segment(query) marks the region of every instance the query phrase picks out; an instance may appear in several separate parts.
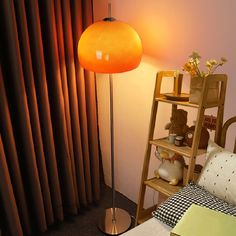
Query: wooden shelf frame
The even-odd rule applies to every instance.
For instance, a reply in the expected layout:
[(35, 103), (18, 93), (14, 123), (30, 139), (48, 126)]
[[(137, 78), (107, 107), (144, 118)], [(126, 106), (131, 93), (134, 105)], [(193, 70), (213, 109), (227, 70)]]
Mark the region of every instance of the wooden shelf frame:
[(152, 212), (156, 209), (157, 205), (154, 205), (147, 209), (141, 209), (143, 210), (139, 213), (141, 213), (137, 223), (139, 224), (144, 223), (144, 222), (152, 217)]
[[(157, 74), (156, 81), (150, 118), (148, 138), (144, 160), (143, 168), (142, 172), (140, 189), (136, 217), (136, 224), (141, 223), (151, 217), (151, 212), (155, 207), (144, 210), (143, 208), (146, 190), (147, 186), (167, 196), (170, 196), (181, 189), (182, 186), (172, 186), (167, 182), (163, 180), (155, 178), (148, 179), (148, 175), (151, 152), (152, 145), (168, 149), (186, 157), (189, 159), (187, 174), (187, 182), (193, 179), (194, 169), (196, 161), (196, 157), (205, 153), (206, 150), (198, 148), (201, 132), (201, 128), (203, 123), (204, 115), (206, 109), (215, 107), (218, 108), (216, 121), (215, 142), (219, 143), (221, 135), (221, 131), (223, 123), (223, 114), (227, 80), (227, 76), (222, 74), (211, 76), (203, 81), (202, 95), (199, 104), (193, 104), (189, 102), (175, 101), (166, 99), (163, 94), (160, 93), (161, 83), (163, 77), (173, 77), (174, 79), (173, 94), (180, 94), (182, 82), (182, 74), (179, 74), (178, 71), (162, 71)], [(166, 138), (156, 139), (153, 138), (156, 121), (157, 111), (159, 102), (168, 103), (172, 105), (172, 113), (179, 106), (185, 106), (197, 109), (197, 115), (192, 147), (178, 147), (168, 142)], [(216, 81), (220, 82), (220, 91), (218, 101), (214, 103), (208, 104), (206, 101), (208, 88), (211, 82), (216, 82)]]

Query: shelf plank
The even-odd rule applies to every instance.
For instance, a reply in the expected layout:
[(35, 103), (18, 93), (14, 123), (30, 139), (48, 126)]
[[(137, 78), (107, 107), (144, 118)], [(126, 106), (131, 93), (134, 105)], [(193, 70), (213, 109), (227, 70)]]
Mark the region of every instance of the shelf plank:
[[(190, 103), (189, 101), (179, 101), (169, 100), (163, 95), (154, 99), (156, 100), (154, 101), (158, 101), (172, 104), (185, 106), (195, 108), (200, 108), (199, 104)], [(211, 108), (216, 107), (220, 105), (220, 101), (218, 102), (217, 102), (206, 104), (203, 106), (206, 108)]]
[[(180, 146), (180, 147), (173, 144), (169, 143), (167, 138), (160, 138), (162, 139), (157, 139), (149, 141), (150, 144), (164, 148), (172, 151), (186, 157), (191, 157), (192, 150), (191, 147), (187, 146)], [(197, 152), (197, 156), (206, 153), (206, 149), (198, 149)]]
[(145, 181), (144, 180), (144, 184), (160, 192), (169, 197), (170, 196), (179, 191), (183, 186), (181, 185), (174, 186), (169, 184), (167, 181), (161, 179), (157, 179), (156, 177), (149, 179)]
[(199, 105), (198, 104), (194, 104), (187, 101), (179, 101), (169, 100), (164, 96), (162, 96), (154, 99), (157, 101), (168, 103), (177, 105), (181, 105), (195, 108), (199, 108)]

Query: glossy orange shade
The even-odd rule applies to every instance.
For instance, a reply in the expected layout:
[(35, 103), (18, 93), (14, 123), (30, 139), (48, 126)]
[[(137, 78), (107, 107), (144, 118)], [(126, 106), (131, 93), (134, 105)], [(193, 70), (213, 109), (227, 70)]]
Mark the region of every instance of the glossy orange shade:
[(104, 20), (95, 23), (88, 27), (82, 34), (78, 44), (78, 55), (81, 66), (86, 69), (94, 72), (103, 73), (116, 73), (128, 71), (133, 69), (137, 67), (141, 60), (142, 52), (142, 48), (141, 41), (136, 31), (131, 27), (127, 24), (119, 21), (113, 20)]

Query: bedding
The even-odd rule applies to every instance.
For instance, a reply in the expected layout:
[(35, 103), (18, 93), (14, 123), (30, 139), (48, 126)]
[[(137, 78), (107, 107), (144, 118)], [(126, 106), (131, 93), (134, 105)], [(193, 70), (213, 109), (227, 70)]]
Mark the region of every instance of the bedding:
[(182, 216), (187, 209), (194, 203), (203, 206), (205, 206), (211, 209), (220, 211), (230, 215), (236, 216), (236, 206), (229, 204), (221, 199), (216, 197), (198, 185), (193, 183), (190, 183), (177, 193), (170, 197), (159, 206), (156, 211), (152, 212), (154, 217), (150, 219), (142, 224), (121, 235), (126, 236), (158, 236), (156, 235), (165, 236), (169, 236), (172, 229)]
[(236, 205), (236, 154), (232, 153), (217, 145), (217, 144), (210, 140), (208, 145), (207, 152), (206, 156), (207, 160), (201, 173), (198, 182), (198, 184), (211, 193), (219, 198), (220, 198), (229, 203)]
[(221, 199), (218, 198), (210, 193), (206, 190), (200, 186), (191, 182), (186, 186), (176, 193), (170, 197), (164, 202), (153, 212), (153, 216), (171, 227), (174, 227), (188, 208), (194, 203), (198, 205), (202, 206), (228, 214), (236, 216), (236, 206), (229, 204)]
[(157, 219), (153, 217), (153, 218), (150, 219), (121, 235), (124, 236), (169, 236), (172, 229), (172, 228), (168, 226), (162, 222)]
[[(236, 216), (236, 172), (236, 154), (227, 151), (210, 140), (207, 150), (207, 160), (204, 168), (197, 183), (198, 184), (190, 183), (177, 193), (171, 196), (156, 209), (153, 213), (154, 217), (123, 234), (123, 236), (169, 236), (172, 229), (184, 213), (192, 203), (207, 207), (211, 209), (220, 211), (230, 215)], [(236, 117), (233, 117), (224, 124), (222, 131), (225, 137), (229, 125), (236, 121)], [(236, 140), (234, 150), (236, 151)], [(224, 138), (222, 143), (220, 144), (224, 145)]]

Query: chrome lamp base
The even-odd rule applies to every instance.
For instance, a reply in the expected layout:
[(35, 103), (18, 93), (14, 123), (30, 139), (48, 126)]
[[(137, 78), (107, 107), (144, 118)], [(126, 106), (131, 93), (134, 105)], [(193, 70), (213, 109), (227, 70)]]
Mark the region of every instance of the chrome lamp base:
[(129, 214), (129, 213), (122, 209), (118, 208), (114, 208), (115, 212), (115, 216), (114, 218), (113, 212), (113, 208), (108, 208), (110, 209), (106, 209), (103, 216), (102, 215), (98, 223), (98, 228), (104, 233), (110, 235), (118, 235), (125, 232), (126, 231), (130, 228), (131, 224), (131, 218)]

